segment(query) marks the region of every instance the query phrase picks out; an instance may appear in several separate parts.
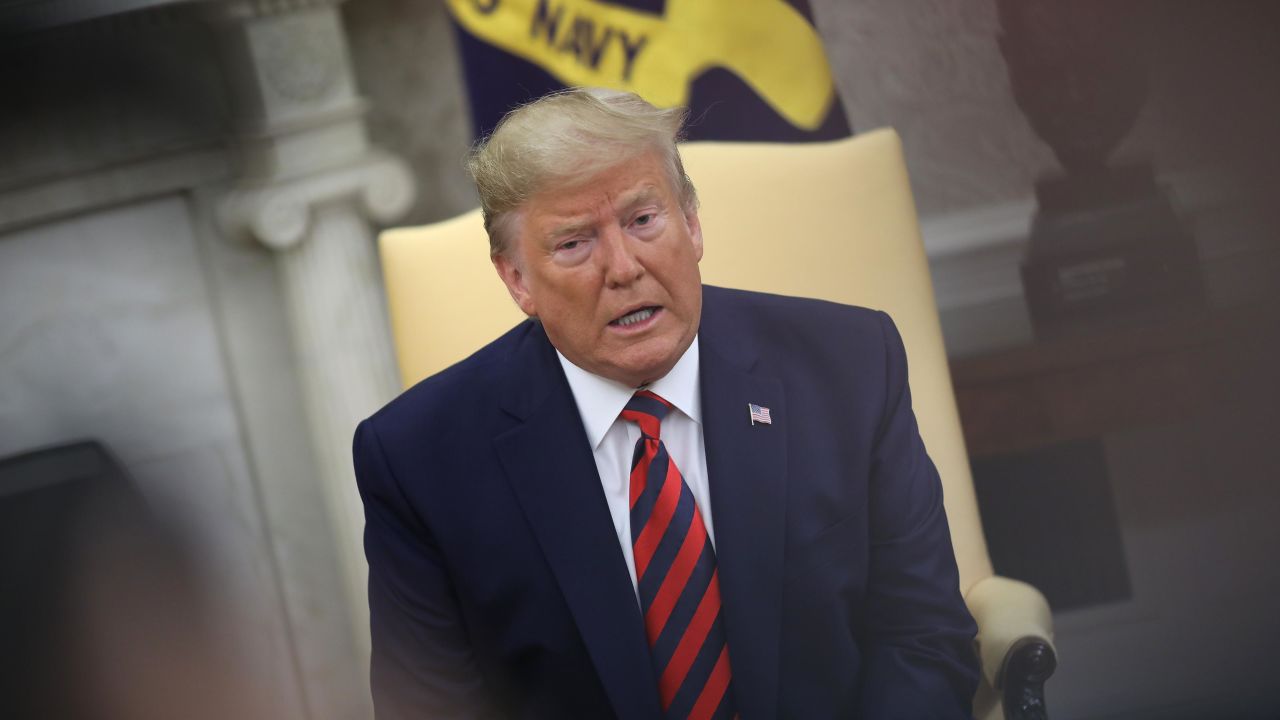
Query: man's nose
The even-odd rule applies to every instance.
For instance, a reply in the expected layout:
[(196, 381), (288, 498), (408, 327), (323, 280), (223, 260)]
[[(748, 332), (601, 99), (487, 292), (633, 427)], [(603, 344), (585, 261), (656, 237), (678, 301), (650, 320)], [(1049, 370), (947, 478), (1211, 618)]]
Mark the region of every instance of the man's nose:
[(600, 238), (600, 247), (602, 251), (602, 260), (606, 284), (612, 287), (626, 286), (638, 280), (644, 273), (644, 268), (635, 254), (634, 242), (620, 227), (613, 227), (605, 231)]

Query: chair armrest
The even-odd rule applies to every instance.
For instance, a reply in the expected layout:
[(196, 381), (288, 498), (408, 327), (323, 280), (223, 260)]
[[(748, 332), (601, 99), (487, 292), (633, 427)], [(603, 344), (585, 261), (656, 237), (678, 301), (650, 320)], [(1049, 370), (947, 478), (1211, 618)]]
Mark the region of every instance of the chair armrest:
[(1056, 655), (1052, 642), (1052, 617), (1046, 600), (1040, 592), (1028, 584), (997, 576), (991, 576), (976, 583), (966, 595), (966, 602), (978, 626), (977, 645), (985, 679), (1002, 697), (1005, 717), (1011, 720), (1029, 720), (1046, 717), (1042, 685), (1056, 668)]

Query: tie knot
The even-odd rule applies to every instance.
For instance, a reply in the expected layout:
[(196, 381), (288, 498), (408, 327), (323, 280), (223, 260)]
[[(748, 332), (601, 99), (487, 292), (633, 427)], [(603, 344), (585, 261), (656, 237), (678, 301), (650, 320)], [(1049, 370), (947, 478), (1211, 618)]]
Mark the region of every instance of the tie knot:
[(656, 439), (660, 439), (660, 423), (670, 410), (672, 406), (669, 402), (653, 392), (643, 390), (635, 393), (629, 401), (621, 414), (624, 419), (637, 423), (640, 427), (643, 434)]

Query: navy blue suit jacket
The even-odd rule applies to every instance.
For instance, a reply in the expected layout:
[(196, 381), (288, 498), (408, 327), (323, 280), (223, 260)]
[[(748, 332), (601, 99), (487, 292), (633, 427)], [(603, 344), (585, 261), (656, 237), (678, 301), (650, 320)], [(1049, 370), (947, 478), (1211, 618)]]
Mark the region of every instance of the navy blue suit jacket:
[[(699, 338), (703, 424), (723, 609), (733, 674), (733, 697), (742, 718), (968, 718), (978, 672), (972, 641), (976, 629), (960, 595), (938, 476), (923, 447), (910, 406), (904, 349), (894, 326), (884, 313), (814, 301), (706, 287)], [(371, 676), (378, 718), (494, 717), (659, 719), (661, 714), (641, 616), (579, 414), (555, 353), (539, 323), (526, 321), (464, 361), (414, 386), (359, 426), (353, 451), (365, 512), (373, 652)], [(771, 408), (772, 425), (751, 424), (748, 402)]]

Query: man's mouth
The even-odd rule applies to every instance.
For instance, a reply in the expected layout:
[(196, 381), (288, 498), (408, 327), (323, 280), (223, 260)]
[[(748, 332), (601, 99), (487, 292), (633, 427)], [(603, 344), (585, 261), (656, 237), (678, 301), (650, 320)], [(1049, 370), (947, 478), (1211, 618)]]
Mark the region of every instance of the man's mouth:
[(629, 327), (645, 321), (651, 318), (661, 308), (657, 306), (646, 306), (627, 313), (611, 321), (609, 325), (615, 327)]

